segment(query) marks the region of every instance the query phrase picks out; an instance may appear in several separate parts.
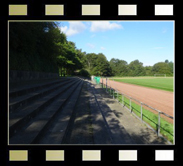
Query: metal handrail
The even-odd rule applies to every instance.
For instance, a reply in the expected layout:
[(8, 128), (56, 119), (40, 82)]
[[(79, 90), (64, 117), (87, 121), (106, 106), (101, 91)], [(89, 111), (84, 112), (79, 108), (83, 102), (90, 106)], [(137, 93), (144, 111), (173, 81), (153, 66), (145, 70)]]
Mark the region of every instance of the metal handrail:
[[(140, 101), (124, 93), (121, 93), (122, 95), (127, 96), (127, 97), (132, 99), (138, 102), (139, 103), (141, 103), (146, 106), (158, 112), (159, 114), (159, 111), (162, 115), (163, 114), (168, 117), (172, 119), (175, 119), (173, 117), (159, 110), (148, 105), (147, 104)], [(118, 92), (120, 91), (113, 89), (115, 88), (111, 88), (113, 91)], [(102, 84), (102, 83), (101, 82), (101, 84)], [(110, 87), (109, 86), (109, 88), (110, 88)]]
[[(142, 116), (143, 116), (142, 111), (142, 105), (146, 106), (157, 112), (158, 112), (158, 123), (157, 127), (158, 125), (157, 131), (156, 131), (158, 136), (162, 136), (160, 133), (160, 126), (161, 128), (160, 123), (160, 114), (162, 114), (168, 117), (169, 118), (173, 119), (175, 118), (163, 112), (148, 105), (147, 104), (140, 101), (126, 94), (122, 93), (121, 92), (123, 105), (124, 105), (124, 100), (123, 96), (125, 96), (129, 98), (130, 100), (130, 105), (129, 103), (130, 107), (130, 110), (132, 114), (131, 105), (131, 100), (133, 100), (139, 103), (140, 103), (141, 107), (141, 122), (142, 121), (147, 124), (149, 127), (149, 123), (148, 125), (145, 121), (143, 121), (143, 117)], [(114, 91), (118, 93), (120, 91), (113, 89), (115, 88), (108, 87), (106, 86), (106, 91), (107, 93), (107, 88), (109, 88), (113, 90), (113, 99), (114, 97)], [(99, 83), (103, 86), (102, 87), (104, 86), (102, 85), (107, 85), (103, 83)], [(118, 97), (118, 94), (117, 95)]]

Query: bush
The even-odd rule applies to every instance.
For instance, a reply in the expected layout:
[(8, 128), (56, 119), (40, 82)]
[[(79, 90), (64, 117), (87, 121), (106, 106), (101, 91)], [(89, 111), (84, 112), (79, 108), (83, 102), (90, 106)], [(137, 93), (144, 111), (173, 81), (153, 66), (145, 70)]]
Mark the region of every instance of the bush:
[(79, 72), (79, 75), (85, 77), (90, 77), (91, 76), (89, 72), (86, 70), (85, 69), (81, 69)]

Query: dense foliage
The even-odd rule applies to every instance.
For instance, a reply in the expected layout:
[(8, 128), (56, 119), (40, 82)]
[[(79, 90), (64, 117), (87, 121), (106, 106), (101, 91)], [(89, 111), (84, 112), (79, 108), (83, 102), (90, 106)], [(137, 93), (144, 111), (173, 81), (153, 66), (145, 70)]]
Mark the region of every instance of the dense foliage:
[(12, 70), (23, 70), (36, 71), (53, 72), (57, 72), (57, 68), (55, 58), (56, 54), (54, 50), (55, 50), (56, 44), (55, 46), (56, 34), (56, 24), (54, 23), (50, 23), (42, 22), (44, 23), (30, 22), (10, 22), (9, 31), (9, 68)]
[(61, 76), (68, 75), (81, 75), (87, 77), (91, 75), (102, 76), (148, 76), (156, 74), (162, 74), (173, 75), (173, 62), (169, 62), (167, 59), (165, 62), (158, 62), (152, 66), (148, 66), (144, 67), (142, 62), (135, 60), (128, 64), (125, 60), (123, 60), (112, 58), (109, 62), (103, 53), (90, 53), (82, 52), (82, 50), (76, 48), (75, 43), (67, 40), (67, 36), (62, 32), (60, 30), (58, 26), (55, 22), (9, 22), (9, 66), (10, 70), (26, 70), (30, 71), (53, 72), (59, 72)]
[(165, 60), (165, 62), (159, 62), (155, 64), (152, 66), (146, 66), (144, 67), (142, 62), (139, 62), (139, 60), (135, 60), (131, 62), (128, 64), (126, 61), (112, 58), (110, 61), (110, 65), (112, 69), (112, 75), (115, 76), (152, 76), (155, 74), (165, 74), (168, 76), (173, 76), (173, 62), (169, 62), (168, 60)]
[(74, 43), (67, 41), (65, 34), (61, 32), (56, 23), (52, 22), (10, 22), (9, 29), (9, 66), (10, 70), (26, 70), (30, 71), (53, 72), (59, 72), (64, 75), (73, 73), (77, 69), (81, 69), (83, 65), (79, 57), (79, 52), (76, 48)]

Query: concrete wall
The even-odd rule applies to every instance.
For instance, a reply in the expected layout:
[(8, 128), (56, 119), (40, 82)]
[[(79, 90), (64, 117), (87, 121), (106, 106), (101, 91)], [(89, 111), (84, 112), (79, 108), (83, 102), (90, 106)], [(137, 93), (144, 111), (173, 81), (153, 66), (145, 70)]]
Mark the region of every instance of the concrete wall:
[(9, 81), (12, 82), (20, 81), (25, 80), (23, 81), (33, 80), (44, 79), (51, 78), (55, 78), (59, 77), (59, 74), (57, 73), (47, 73), (43, 72), (27, 71), (22, 71), (14, 70), (10, 70), (9, 73)]

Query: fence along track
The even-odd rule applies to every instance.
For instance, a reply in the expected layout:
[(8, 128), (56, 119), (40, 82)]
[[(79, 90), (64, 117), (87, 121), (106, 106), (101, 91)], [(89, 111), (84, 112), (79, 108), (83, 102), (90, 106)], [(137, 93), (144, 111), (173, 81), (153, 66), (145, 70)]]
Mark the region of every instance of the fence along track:
[[(161, 134), (161, 129), (163, 130), (162, 126), (161, 125), (161, 115), (164, 115), (169, 122), (173, 123), (174, 119), (173, 117), (165, 113), (150, 106), (145, 103), (142, 102), (134, 98), (133, 98), (130, 96), (123, 93), (119, 93), (119, 90), (117, 90), (113, 88), (110, 87), (112, 86), (108, 86), (108, 81), (106, 81), (106, 84), (103, 83), (103, 79), (102, 78), (102, 82), (99, 83), (102, 88), (104, 88), (105, 85), (106, 90), (106, 92), (113, 96), (113, 100), (115, 97), (115, 95), (113, 94), (117, 93), (117, 97), (117, 101), (120, 102), (118, 99), (120, 98), (118, 96), (121, 95), (122, 101), (122, 106), (125, 106), (125, 101), (124, 96), (126, 96), (129, 100), (129, 106), (128, 110), (132, 113), (140, 120), (144, 123), (155, 132), (156, 132), (158, 136), (163, 138), (167, 140), (169, 144), (173, 144), (172, 143), (168, 141), (166, 137)], [(157, 125), (157, 129), (155, 129), (148, 124), (148, 123), (143, 120), (143, 106), (145, 106), (151, 109), (152, 110), (148, 110), (150, 111), (158, 114), (158, 121), (156, 127)], [(139, 104), (141, 108), (140, 109), (140, 119), (138, 115), (137, 117), (137, 114), (132, 111), (132, 100), (133, 100), (138, 103), (138, 106)], [(95, 85), (96, 83), (94, 79)], [(166, 133), (166, 130), (165, 131)]]

